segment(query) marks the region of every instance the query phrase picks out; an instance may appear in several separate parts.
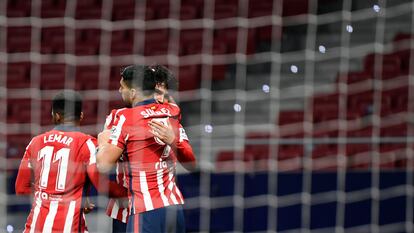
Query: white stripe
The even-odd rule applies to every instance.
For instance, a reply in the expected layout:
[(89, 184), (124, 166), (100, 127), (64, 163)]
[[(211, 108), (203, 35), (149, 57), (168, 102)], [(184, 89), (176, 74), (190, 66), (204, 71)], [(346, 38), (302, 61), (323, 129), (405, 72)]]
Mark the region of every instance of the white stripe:
[(43, 230), (43, 233), (51, 233), (52, 231), (54, 220), (57, 212), (58, 206), (59, 201), (51, 201), (50, 203), (49, 210), (48, 214), (46, 218)]
[(111, 218), (117, 219), (117, 217), (119, 209), (118, 203), (115, 199), (114, 201), (114, 204), (112, 208), (111, 214)]
[(42, 202), (40, 199), (36, 199), (36, 205), (34, 209), (33, 217), (32, 218), (32, 222), (30, 228), (30, 233), (34, 233), (35, 232), (35, 228), (38, 216), (40, 211), (40, 207)]
[(104, 130), (106, 130), (113, 118), (113, 114), (112, 113), (108, 115), (105, 121), (104, 128)]
[(71, 201), (69, 205), (68, 212), (66, 216), (66, 218), (64, 228), (64, 232), (71, 232), (72, 228), (74, 213), (75, 213), (76, 201)]
[(28, 145), (27, 145), (25, 150), (27, 151), (30, 146), (32, 143), (34, 139), (35, 138), (32, 138)]
[(174, 183), (175, 190), (177, 194), (181, 204), (184, 204), (184, 200), (182, 195), (177, 185), (173, 179), (174, 175), (173, 171), (170, 171), (169, 176), (169, 180), (173, 183)]
[(93, 143), (91, 139), (88, 139), (90, 140), (86, 140), (88, 141), (86, 142), (90, 153), (89, 164), (89, 165), (97, 163), (96, 162), (96, 148), (94, 143)]
[[(87, 229), (86, 222), (86, 218), (84, 213), (82, 210), (82, 216), (84, 224), (85, 223), (83, 227), (84, 228), (84, 232), (82, 233), (89, 233)], [(80, 229), (79, 230), (80, 232)]]
[(119, 177), (119, 162), (116, 162), (116, 181), (119, 185), (120, 182), (119, 179), (118, 175)]
[(157, 179), (158, 189), (162, 199), (164, 206), (169, 206), (169, 203), (167, 197), (166, 198), (164, 191), (165, 193), (165, 187), (163, 185), (163, 170), (161, 169), (162, 170), (157, 170)]
[(146, 176), (146, 175), (145, 171), (140, 171), (140, 186), (142, 194), (143, 194), (146, 211), (153, 210), (154, 208), (152, 203), (151, 196), (149, 192), (148, 187)]
[(184, 200), (182, 195), (180, 191), (181, 190), (179, 190), (177, 185), (175, 185), (175, 190), (178, 195), (179, 199), (180, 199), (180, 203), (183, 204), (184, 204)]
[(117, 145), (120, 135), (121, 135), (122, 127), (126, 119), (124, 115), (121, 115), (117, 125), (115, 128), (115, 132), (112, 134), (111, 134), (110, 138), (111, 140), (111, 144), (116, 145)]
[[(35, 138), (32, 138), (28, 145), (26, 147), (24, 155), (25, 157), (26, 153), (28, 153), (29, 148), (32, 143), (34, 139)], [(30, 157), (28, 160), (28, 168), (32, 168), (33, 167), (30, 161)]]
[(174, 182), (172, 181), (173, 175), (173, 174), (171, 171), (169, 174), (169, 182), (170, 180), (168, 187), (169, 188), (171, 192), (170, 197), (174, 204), (179, 204), (176, 198), (174, 192), (173, 194), (173, 190)]
[(128, 209), (126, 208), (124, 208), (122, 212), (122, 222), (127, 223)]

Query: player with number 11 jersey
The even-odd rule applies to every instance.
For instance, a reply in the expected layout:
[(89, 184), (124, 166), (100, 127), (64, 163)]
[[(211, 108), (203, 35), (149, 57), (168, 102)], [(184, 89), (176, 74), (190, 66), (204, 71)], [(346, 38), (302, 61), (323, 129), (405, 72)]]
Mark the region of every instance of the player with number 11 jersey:
[[(63, 117), (70, 118), (68, 112), (64, 112), (65, 107), (63, 103), (68, 101), (69, 96), (74, 98), (78, 97), (76, 93), (66, 91), (55, 97), (53, 109), (56, 127), (52, 130), (34, 137), (27, 147), (19, 168), (16, 184), (16, 194), (23, 195), (30, 195), (34, 191), (34, 199), (31, 211), (26, 223), (24, 232), (87, 232), (84, 215), (82, 208), (83, 193), (86, 189), (87, 177), (100, 192), (109, 192), (110, 197), (123, 197), (127, 195), (126, 189), (114, 182), (109, 183), (105, 176), (100, 176), (96, 164), (96, 139), (78, 131), (78, 124), (81, 118), (77, 113), (78, 121), (65, 121)], [(34, 176), (34, 184), (30, 183), (32, 171)], [(82, 102), (78, 98), (77, 102)]]

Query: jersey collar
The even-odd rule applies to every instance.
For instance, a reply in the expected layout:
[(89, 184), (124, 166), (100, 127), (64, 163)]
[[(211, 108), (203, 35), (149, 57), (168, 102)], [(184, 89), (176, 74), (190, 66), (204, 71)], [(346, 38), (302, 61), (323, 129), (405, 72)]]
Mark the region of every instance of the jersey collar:
[(134, 103), (134, 107), (139, 106), (147, 105), (149, 104), (156, 103), (156, 100), (153, 98), (149, 98), (151, 99), (147, 99), (143, 101), (139, 102), (135, 104)]

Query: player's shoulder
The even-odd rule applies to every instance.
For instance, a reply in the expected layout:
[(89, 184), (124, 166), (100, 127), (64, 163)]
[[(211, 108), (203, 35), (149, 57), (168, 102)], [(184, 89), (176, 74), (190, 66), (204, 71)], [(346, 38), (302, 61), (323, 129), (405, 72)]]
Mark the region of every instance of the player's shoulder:
[(177, 117), (181, 115), (181, 111), (178, 105), (177, 104), (168, 102), (169, 103), (164, 103), (163, 106), (168, 109), (168, 110), (170, 117)]
[(129, 108), (121, 108), (117, 109), (112, 109), (110, 115), (115, 116), (119, 113), (124, 111), (128, 109)]
[(175, 111), (180, 112), (180, 108), (176, 103), (172, 103), (171, 102), (167, 103), (168, 106)]
[(122, 108), (118, 109), (113, 109), (111, 110), (109, 116), (108, 114), (105, 122), (105, 126), (107, 127), (114, 123), (117, 119), (119, 117), (119, 113), (124, 111), (127, 108)]

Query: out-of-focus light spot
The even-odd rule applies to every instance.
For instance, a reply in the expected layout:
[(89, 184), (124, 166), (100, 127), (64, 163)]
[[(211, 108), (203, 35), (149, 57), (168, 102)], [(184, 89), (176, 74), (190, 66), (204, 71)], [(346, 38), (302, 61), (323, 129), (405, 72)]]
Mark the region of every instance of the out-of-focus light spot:
[(292, 65), (291, 64), (290, 69), (292, 73), (297, 73), (298, 71), (298, 67), (296, 65)]
[(262, 87), (263, 92), (268, 93), (270, 92), (270, 86), (266, 84), (265, 83)]
[(346, 30), (350, 33), (354, 32), (353, 31), (353, 27), (351, 25), (347, 25), (346, 28)]
[(234, 106), (233, 107), (235, 112), (240, 112), (241, 110), (241, 105), (239, 104), (234, 104)]
[(374, 6), (373, 4), (373, 10), (378, 13), (378, 11), (379, 13), (381, 9), (379, 5), (375, 4)]
[(212, 125), (205, 125), (204, 129), (206, 133), (212, 133), (213, 132), (213, 128)]
[(11, 225), (7, 225), (6, 229), (8, 233), (12, 233), (14, 231), (14, 227)]
[(320, 45), (319, 48), (319, 52), (321, 53), (325, 53), (326, 51), (326, 47), (322, 45)]

